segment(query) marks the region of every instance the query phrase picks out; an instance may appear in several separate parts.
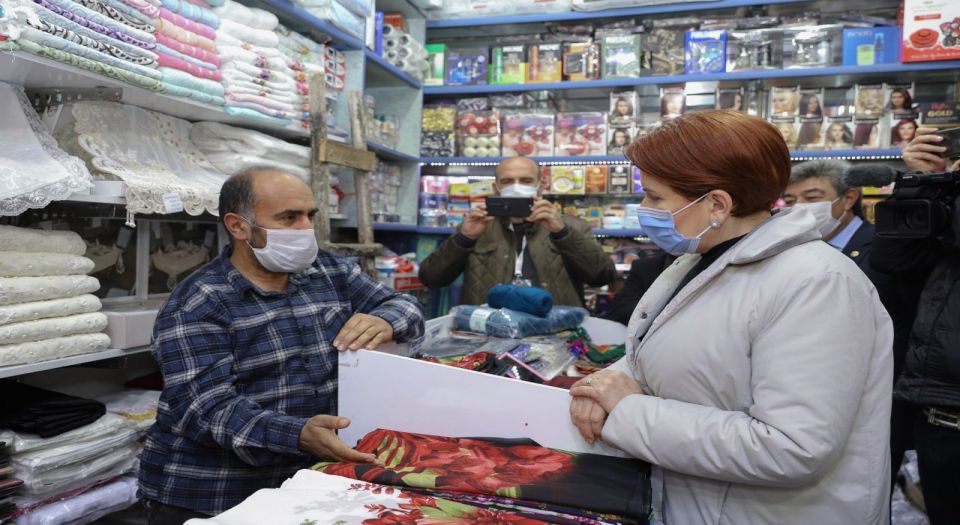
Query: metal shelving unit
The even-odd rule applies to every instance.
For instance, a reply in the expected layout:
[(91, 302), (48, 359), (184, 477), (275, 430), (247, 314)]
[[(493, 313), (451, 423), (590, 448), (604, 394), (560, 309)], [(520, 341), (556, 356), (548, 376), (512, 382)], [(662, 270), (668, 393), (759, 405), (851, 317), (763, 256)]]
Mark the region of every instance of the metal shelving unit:
[(0, 379), (19, 376), (39, 372), (101, 361), (109, 359), (128, 357), (149, 352), (149, 346), (126, 349), (110, 349), (98, 352), (78, 355), (52, 360), (29, 364), (0, 367)]

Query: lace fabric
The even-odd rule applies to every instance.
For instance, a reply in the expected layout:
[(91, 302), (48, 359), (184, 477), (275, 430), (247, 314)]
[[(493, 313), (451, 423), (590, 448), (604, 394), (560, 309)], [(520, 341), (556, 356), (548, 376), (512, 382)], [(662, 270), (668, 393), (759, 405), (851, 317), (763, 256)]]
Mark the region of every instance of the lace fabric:
[(70, 276), (35, 277), (22, 277), (0, 278), (0, 305), (7, 305), (54, 299), (66, 298), (94, 292), (100, 288), (99, 281), (95, 278), (83, 275), (72, 275)]
[[(28, 101), (23, 90), (0, 82), (0, 114), (5, 115), (0, 121), (0, 216), (16, 216), (30, 208), (43, 208), (53, 201), (68, 198), (71, 194), (89, 189), (92, 185), (90, 173), (81, 161), (61, 150)], [(0, 237), (0, 247), (4, 243)]]
[(101, 351), (109, 348), (110, 338), (106, 334), (96, 333), (70, 336), (20, 344), (0, 345), (0, 366), (7, 366), (28, 363), (34, 363)]
[(78, 233), (70, 231), (51, 231), (29, 228), (21, 228), (12, 226), (0, 225), (0, 251), (14, 251), (36, 253), (58, 253), (76, 255), (83, 255), (87, 249), (86, 244)]
[(0, 326), (0, 345), (11, 344), (18, 344), (74, 335), (96, 333), (102, 331), (107, 325), (107, 316), (99, 311), (71, 316), (37, 320)]
[(0, 327), (13, 323), (18, 323), (30, 321), (99, 311), (102, 305), (98, 297), (90, 294), (79, 295), (79, 296), (9, 305), (0, 308)]
[(178, 194), (187, 214), (196, 215), (206, 212), (216, 215), (218, 210), (219, 189), (227, 177), (212, 166), (202, 153), (189, 139), (191, 124), (186, 121), (135, 107), (106, 102), (80, 102), (66, 105), (56, 131), (61, 143), (77, 149), (76, 153), (85, 157), (94, 171), (117, 177), (125, 182), (128, 213), (167, 213), (163, 199), (165, 194)]
[(88, 274), (94, 267), (94, 261), (86, 257), (66, 254), (50, 253), (36, 253), (12, 251), (2, 251), (0, 255), (0, 277), (26, 277), (62, 275)]

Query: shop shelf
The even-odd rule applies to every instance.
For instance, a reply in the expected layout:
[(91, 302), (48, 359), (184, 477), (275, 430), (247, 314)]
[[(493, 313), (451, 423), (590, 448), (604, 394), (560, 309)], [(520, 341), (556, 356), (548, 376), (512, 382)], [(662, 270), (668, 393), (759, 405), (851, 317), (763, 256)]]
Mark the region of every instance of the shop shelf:
[(648, 76), (633, 78), (522, 84), (424, 87), (424, 96), (461, 95), (475, 95), (491, 93), (509, 93), (525, 91), (618, 88), (632, 87), (641, 85), (674, 84), (690, 82), (777, 79), (829, 76), (884, 74), (900, 74), (934, 71), (960, 71), (960, 61), (949, 61), (899, 64), (885, 64), (869, 66), (842, 66), (819, 68), (800, 68), (760, 71), (741, 71), (707, 74), (664, 76)]
[(115, 358), (126, 357), (145, 353), (149, 351), (149, 346), (144, 346), (128, 349), (110, 349), (98, 352), (73, 356), (36, 363), (3, 367), (0, 367), (0, 378), (5, 378), (19, 376), (32, 373), (89, 363)]
[(585, 12), (565, 12), (502, 16), (497, 16), (434, 20), (427, 20), (427, 29), (435, 29), (510, 24), (574, 21), (607, 18), (615, 18), (657, 14), (726, 9), (748, 6), (797, 3), (810, 0), (721, 0), (683, 3), (676, 3)]
[(288, 0), (239, 0), (250, 7), (256, 7), (270, 11), (277, 15), (281, 22), (287, 27), (321, 42), (328, 40), (335, 47), (342, 50), (359, 50), (364, 48), (364, 42), (360, 39), (343, 31), (330, 22), (319, 18), (304, 9), (298, 7)]
[(400, 83), (419, 90), (422, 86), (421, 82), (412, 76), (398, 68), (387, 60), (367, 48), (363, 51), (367, 61), (367, 75), (368, 85), (372, 83), (378, 86), (391, 83)]
[(372, 228), (376, 231), (408, 232), (417, 232), (420, 227), (414, 224), (396, 223), (374, 223)]
[(368, 148), (379, 156), (383, 158), (391, 160), (410, 161), (415, 161), (419, 160), (419, 157), (401, 152), (389, 147), (371, 141), (367, 141)]
[[(813, 158), (835, 158), (853, 160), (895, 160), (903, 157), (900, 149), (882, 149), (878, 150), (854, 149), (847, 150), (801, 150), (791, 151), (791, 158), (795, 160), (801, 160)], [(622, 155), (609, 155), (605, 156), (569, 157), (531, 157), (542, 164), (621, 164), (630, 162)], [(424, 157), (419, 160), (424, 165), (495, 165), (506, 159), (503, 157)], [(459, 174), (451, 174), (451, 176), (463, 176)]]

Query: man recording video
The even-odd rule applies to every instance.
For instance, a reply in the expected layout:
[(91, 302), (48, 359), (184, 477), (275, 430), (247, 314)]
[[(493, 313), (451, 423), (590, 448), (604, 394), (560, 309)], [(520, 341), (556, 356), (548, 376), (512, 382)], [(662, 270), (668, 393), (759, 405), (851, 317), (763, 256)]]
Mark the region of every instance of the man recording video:
[(896, 189), (888, 201), (877, 206), (877, 236), (869, 262), (874, 269), (905, 279), (925, 279), (911, 336), (904, 369), (895, 386), (895, 398), (917, 405), (922, 411), (914, 427), (914, 442), (918, 454), (921, 483), (928, 515), (931, 525), (960, 524), (960, 436), (960, 246), (958, 242), (960, 231), (960, 161), (954, 162), (947, 156), (949, 135), (932, 128), (919, 128), (916, 136), (903, 150), (904, 161), (910, 169), (926, 173), (898, 174)]
[(534, 160), (523, 157), (505, 159), (496, 169), (496, 187), (500, 198), (488, 199), (487, 205), (474, 208), (457, 231), (421, 264), (419, 278), (426, 285), (432, 287), (446, 286), (455, 280), (460, 273), (464, 273), (464, 289), (460, 304), (482, 304), (486, 302), (489, 289), (499, 284), (522, 283), (546, 289), (553, 295), (554, 304), (584, 306), (583, 283), (599, 286), (609, 283), (616, 275), (614, 264), (593, 237), (589, 225), (579, 218), (562, 215), (550, 202), (539, 197), (540, 167)]

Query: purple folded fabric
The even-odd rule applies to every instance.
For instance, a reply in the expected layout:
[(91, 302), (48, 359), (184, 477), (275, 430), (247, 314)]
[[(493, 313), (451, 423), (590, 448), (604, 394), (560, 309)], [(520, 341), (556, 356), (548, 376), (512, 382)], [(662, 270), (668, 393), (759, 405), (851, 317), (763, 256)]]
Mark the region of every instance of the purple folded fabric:
[(109, 36), (126, 43), (138, 46), (142, 48), (151, 50), (156, 48), (156, 44), (143, 41), (123, 32), (112, 29), (87, 19), (79, 14), (63, 9), (44, 0), (34, 0), (35, 3), (59, 15), (91, 30)]

